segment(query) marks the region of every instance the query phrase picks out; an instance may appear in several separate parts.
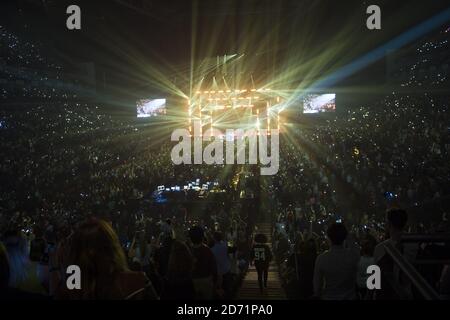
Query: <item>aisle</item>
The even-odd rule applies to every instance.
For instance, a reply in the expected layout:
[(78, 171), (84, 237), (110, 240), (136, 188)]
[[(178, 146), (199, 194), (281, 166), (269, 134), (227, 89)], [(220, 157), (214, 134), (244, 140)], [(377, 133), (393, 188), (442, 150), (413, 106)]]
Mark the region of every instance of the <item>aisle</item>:
[[(237, 300), (281, 300), (286, 299), (285, 292), (281, 285), (281, 281), (279, 275), (278, 268), (274, 260), (270, 263), (268, 278), (268, 286), (261, 295), (258, 284), (258, 279), (256, 270), (254, 266), (250, 267), (244, 279), (237, 295)], [(270, 223), (262, 223), (257, 225), (259, 233), (264, 233), (267, 237), (269, 242), (269, 246), (271, 246), (271, 227)]]

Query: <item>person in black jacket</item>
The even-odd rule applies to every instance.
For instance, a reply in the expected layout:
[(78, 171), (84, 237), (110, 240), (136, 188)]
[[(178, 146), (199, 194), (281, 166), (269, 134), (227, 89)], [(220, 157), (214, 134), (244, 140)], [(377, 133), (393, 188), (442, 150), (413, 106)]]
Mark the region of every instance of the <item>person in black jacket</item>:
[(172, 244), (168, 267), (166, 276), (164, 280), (163, 290), (161, 296), (161, 300), (178, 300), (195, 299), (195, 290), (192, 275), (194, 264), (194, 258), (188, 246), (182, 242), (175, 240)]
[(269, 247), (266, 243), (267, 243), (267, 237), (263, 234), (256, 234), (255, 237), (255, 243), (252, 248), (251, 253), (251, 258), (250, 263), (255, 265), (258, 275), (258, 281), (261, 293), (262, 293), (264, 288), (267, 288), (268, 273), (269, 265), (272, 259), (272, 253)]

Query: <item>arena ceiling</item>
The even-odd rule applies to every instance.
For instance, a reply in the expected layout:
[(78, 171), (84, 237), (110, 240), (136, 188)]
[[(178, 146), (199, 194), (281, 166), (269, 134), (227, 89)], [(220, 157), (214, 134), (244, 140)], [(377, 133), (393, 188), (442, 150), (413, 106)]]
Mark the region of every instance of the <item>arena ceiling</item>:
[[(357, 0), (338, 1), (290, 0), (123, 0), (2, 0), (2, 5), (9, 5), (18, 9), (18, 15), (2, 17), (4, 22), (13, 25), (22, 25), (25, 20), (26, 33), (33, 33), (33, 39), (41, 39), (50, 43), (64, 61), (93, 61), (98, 67), (108, 72), (108, 77), (132, 88), (152, 86), (165, 87), (192, 82), (193, 73), (198, 72), (198, 63), (219, 56), (237, 54), (252, 57), (241, 72), (269, 77), (276, 76), (278, 82), (312, 81), (349, 63), (361, 56), (379, 47), (441, 11), (448, 6), (448, 1), (434, 0), (424, 8), (423, 0), (395, 1), (377, 0), (382, 9), (383, 29), (370, 33), (366, 27), (366, 8), (373, 2)], [(65, 27), (66, 17), (65, 8), (72, 3), (82, 7), (82, 30), (78, 32), (68, 31)]]

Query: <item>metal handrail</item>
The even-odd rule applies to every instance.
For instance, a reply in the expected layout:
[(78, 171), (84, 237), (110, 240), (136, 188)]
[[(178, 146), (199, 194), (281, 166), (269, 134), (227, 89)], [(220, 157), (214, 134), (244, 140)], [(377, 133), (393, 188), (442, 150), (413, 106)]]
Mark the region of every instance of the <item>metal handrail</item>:
[(393, 261), (400, 269), (416, 288), (426, 300), (439, 300), (440, 298), (438, 294), (420, 274), (414, 266), (396, 249), (392, 243), (386, 242), (384, 246), (386, 252), (393, 260)]

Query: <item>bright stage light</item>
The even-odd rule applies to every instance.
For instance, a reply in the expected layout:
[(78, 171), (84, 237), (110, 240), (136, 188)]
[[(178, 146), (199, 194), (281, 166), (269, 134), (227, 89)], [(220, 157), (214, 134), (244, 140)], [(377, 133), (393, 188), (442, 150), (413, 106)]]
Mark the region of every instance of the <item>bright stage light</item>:
[[(189, 133), (193, 130), (193, 121), (198, 120), (205, 126), (212, 128), (217, 125), (226, 125), (227, 121), (223, 123), (216, 122), (221, 113), (225, 114), (233, 108), (233, 112), (241, 109), (243, 113), (239, 113), (239, 117), (248, 117), (247, 127), (249, 125), (258, 130), (261, 130), (261, 121), (264, 122), (263, 126), (268, 128), (268, 130), (273, 129), (280, 128), (281, 124), (279, 111), (271, 108), (271, 104), (275, 105), (275, 99), (279, 104), (282, 97), (274, 95), (273, 98), (270, 93), (271, 88), (258, 88), (240, 89), (211, 87), (209, 90), (205, 88), (201, 91), (196, 91), (197, 95), (190, 98), (186, 97), (188, 105), (189, 123), (185, 127), (189, 126)], [(253, 109), (246, 109), (255, 107), (254, 101), (266, 101), (266, 111), (261, 111), (258, 105), (256, 113), (247, 113)], [(267, 117), (267, 120), (259, 118), (262, 113)], [(215, 121), (212, 116), (213, 112), (216, 119)], [(276, 117), (278, 112), (278, 122)], [(207, 136), (203, 134), (202, 137)], [(197, 109), (199, 110), (197, 115)]]

